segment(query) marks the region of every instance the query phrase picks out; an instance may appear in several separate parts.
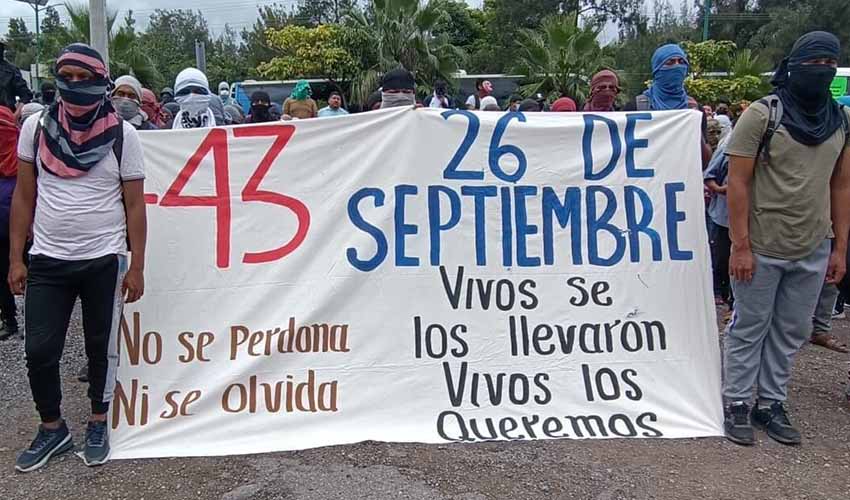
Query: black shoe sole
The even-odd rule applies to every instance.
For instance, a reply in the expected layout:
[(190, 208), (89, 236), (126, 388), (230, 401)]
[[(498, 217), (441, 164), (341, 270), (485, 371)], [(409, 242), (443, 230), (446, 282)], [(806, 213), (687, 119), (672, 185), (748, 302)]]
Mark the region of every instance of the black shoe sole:
[(16, 463), (15, 470), (22, 473), (28, 473), (39, 469), (48, 463), (51, 458), (58, 456), (73, 449), (74, 447), (70, 432), (64, 441), (50, 452), (41, 460), (32, 466), (25, 468), (20, 467)]
[(731, 442), (738, 445), (745, 446), (751, 446), (755, 445), (755, 439), (749, 440), (737, 438), (728, 434), (724, 434), (724, 437)]

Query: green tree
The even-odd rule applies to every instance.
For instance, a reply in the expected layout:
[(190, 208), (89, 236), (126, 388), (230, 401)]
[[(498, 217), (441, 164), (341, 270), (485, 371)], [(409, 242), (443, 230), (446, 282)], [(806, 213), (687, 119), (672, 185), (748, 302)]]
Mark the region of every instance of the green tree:
[(367, 8), (368, 12), (352, 11), (349, 15), (353, 26), (369, 37), (369, 45), (375, 49), (375, 62), (371, 67), (363, 68), (354, 80), (352, 87), (352, 101), (359, 103), (364, 102), (370, 93), (378, 87), (378, 81), (382, 73), (395, 67), (402, 66), (412, 71), (420, 85), (420, 90), (428, 90), (428, 84), (439, 78), (449, 82), (464, 54), (449, 42), (447, 35), (432, 33), (444, 16), (432, 0), (422, 4), (417, 0), (373, 0)]
[(270, 61), (277, 54), (269, 45), (266, 38), (266, 32), (271, 29), (279, 29), (289, 25), (296, 24), (294, 14), (282, 5), (274, 4), (258, 7), (258, 16), (251, 29), (243, 29), (241, 33), (242, 44), (239, 52), (246, 65), (250, 70), (243, 76), (252, 77), (259, 76), (256, 69), (263, 63)]
[(523, 29), (518, 40), (520, 61), (514, 69), (518, 72), (526, 75), (529, 82), (521, 87), (520, 92), (526, 96), (538, 93), (542, 93), (550, 98), (569, 96), (583, 101), (586, 97), (589, 79), (597, 70), (613, 65), (613, 58), (608, 51), (599, 46), (597, 38), (602, 28), (596, 24), (577, 25), (575, 21), (576, 13), (565, 15), (556, 15), (544, 20), (541, 31)]
[(655, 50), (661, 45), (672, 42), (676, 43), (691, 40), (699, 40), (701, 36), (694, 22), (694, 18), (689, 10), (683, 7), (679, 12), (675, 11), (668, 0), (655, 0), (652, 10), (652, 18), (644, 16), (631, 26), (621, 27), (619, 41), (612, 47), (621, 85), (624, 89), (623, 95), (632, 96), (644, 90), (646, 82), (652, 79), (651, 58)]
[(35, 63), (35, 39), (34, 34), (30, 33), (23, 18), (10, 18), (7, 33), (5, 37), (7, 47), (5, 57), (16, 66), (28, 72), (31, 64)]
[(177, 74), (184, 69), (196, 66), (195, 53), (195, 40), (202, 41), (207, 47), (211, 46), (207, 22), (201, 13), (187, 10), (175, 9), (177, 10), (156, 10), (149, 20), (148, 28), (139, 38), (139, 47), (149, 55), (163, 77), (164, 85), (169, 87), (173, 86)]
[[(149, 53), (145, 51), (135, 30), (135, 22), (132, 11), (128, 12), (124, 20), (124, 25), (115, 31), (117, 11), (107, 12), (107, 23), (109, 50), (110, 74), (114, 77), (126, 74), (134, 75), (145, 86), (151, 87), (159, 85), (162, 81), (162, 77)], [(65, 4), (71, 24), (68, 30), (70, 41), (76, 41), (90, 43), (89, 27), (90, 23), (90, 14), (87, 5), (77, 4)]]
[(239, 41), (238, 35), (231, 27), (226, 26), (224, 32), (212, 41), (206, 51), (207, 55), (207, 69), (206, 73), (211, 86), (217, 87), (218, 83), (223, 81), (230, 82), (239, 81), (243, 79), (254, 70), (240, 54), (241, 47)]
[[(698, 43), (686, 42), (682, 44), (688, 55), (692, 74), (685, 80), (685, 86), (690, 96), (703, 103), (716, 103), (720, 98), (735, 101), (746, 99), (751, 100), (759, 97), (764, 93), (762, 77), (757, 73), (751, 74), (759, 67), (759, 59), (749, 51), (736, 54), (735, 42), (710, 40)], [(713, 71), (727, 76), (708, 76)], [(739, 67), (733, 67), (737, 63)]]
[(771, 0), (765, 3), (765, 12), (769, 15), (770, 21), (761, 27), (749, 42), (749, 47), (755, 50), (773, 64), (777, 64), (790, 50), (795, 40), (804, 33), (815, 30), (827, 31), (837, 35), (843, 48), (840, 63), (844, 65), (850, 65), (850, 51), (846, 50), (850, 43), (850, 11), (846, 0), (789, 0), (779, 1)]
[(339, 24), (344, 18), (348, 11), (356, 8), (357, 4), (356, 0), (300, 0), (295, 16), (299, 24), (304, 24), (310, 26), (317, 26), (323, 24)]
[(41, 57), (42, 61), (47, 61), (54, 60), (58, 55), (62, 48), (70, 43), (72, 39), (66, 27), (62, 22), (58, 12), (54, 7), (50, 6), (45, 11), (45, 16), (42, 20), (40, 33), (41, 41)]

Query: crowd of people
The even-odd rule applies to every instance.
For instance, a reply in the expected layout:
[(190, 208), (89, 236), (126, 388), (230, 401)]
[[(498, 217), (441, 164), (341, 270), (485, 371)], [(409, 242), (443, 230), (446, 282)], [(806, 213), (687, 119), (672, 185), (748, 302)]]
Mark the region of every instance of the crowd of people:
[[(648, 89), (621, 106), (620, 85), (616, 71), (602, 70), (591, 77), (589, 97), (580, 105), (568, 95), (549, 102), (540, 95), (497, 102), (491, 81), (477, 81), (476, 93), (461, 102), (450, 95), (446, 81), (435, 82), (432, 93), (419, 103), (414, 75), (402, 67), (387, 72), (366, 103), (365, 111), (402, 106), (508, 112), (602, 112), (695, 109), (703, 112), (701, 151), (706, 191), (706, 218), (710, 237), (717, 306), (731, 311), (725, 334), (723, 393), (726, 437), (739, 444), (754, 445), (754, 425), (779, 442), (797, 445), (802, 439), (786, 413), (787, 387), (795, 354), (806, 341), (845, 353), (848, 348), (830, 333), (833, 309), (850, 296), (850, 283), (845, 278), (850, 228), (850, 113), (829, 94), (839, 55), (839, 40), (830, 33), (814, 32), (802, 36), (773, 75), (774, 92), (755, 102), (696, 104), (683, 86), (690, 67), (686, 53), (676, 43), (658, 47), (651, 61), (653, 80)], [(186, 67), (158, 96), (129, 74), (112, 80), (99, 52), (78, 42), (63, 49), (54, 66), (55, 83), (42, 83), (38, 103), (12, 65), (0, 61), (0, 272), (9, 277), (0, 291), (4, 339), (20, 336), (14, 295), (25, 293), (25, 354), (32, 395), (42, 423), (29, 447), (17, 457), (16, 470), (26, 472), (40, 468), (53, 456), (73, 448), (71, 434), (62, 416), (59, 365), (71, 312), (78, 297), (82, 304), (91, 413), (82, 454), (88, 465), (104, 464), (109, 458), (107, 414), (115, 385), (117, 356), (115, 337), (123, 304), (143, 296), (146, 237), (143, 154), (137, 130), (200, 128), (236, 124), (333, 117), (347, 114), (341, 93), (333, 92), (320, 110), (307, 81), (300, 81), (280, 106), (262, 91), (252, 93), (248, 114), (234, 101), (230, 85), (222, 82), (214, 94), (203, 71)]]

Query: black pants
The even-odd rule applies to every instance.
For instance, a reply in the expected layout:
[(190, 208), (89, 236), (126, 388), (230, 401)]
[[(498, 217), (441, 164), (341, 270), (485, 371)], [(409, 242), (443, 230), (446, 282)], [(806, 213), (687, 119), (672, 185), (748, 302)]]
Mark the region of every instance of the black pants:
[(14, 297), (9, 287), (7, 279), (10, 265), (9, 256), (10, 240), (6, 237), (0, 237), (0, 319), (9, 327), (17, 328), (18, 325), (16, 315), (17, 311)]
[(714, 249), (714, 264), (713, 268), (715, 292), (728, 304), (732, 304), (732, 294), (730, 285), (729, 264), (731, 253), (731, 242), (728, 228), (715, 224), (713, 233), (712, 242)]
[(51, 422), (61, 417), (61, 391), (59, 367), (71, 314), (77, 298), (81, 301), (86, 352), (88, 359), (89, 391), (92, 412), (96, 414), (106, 413), (113, 395), (117, 366), (117, 335), (123, 303), (120, 284), (126, 269), (125, 256), (111, 255), (91, 260), (65, 261), (35, 254), (30, 260), (25, 298), (25, 349), (30, 386), (36, 406), (43, 422)]

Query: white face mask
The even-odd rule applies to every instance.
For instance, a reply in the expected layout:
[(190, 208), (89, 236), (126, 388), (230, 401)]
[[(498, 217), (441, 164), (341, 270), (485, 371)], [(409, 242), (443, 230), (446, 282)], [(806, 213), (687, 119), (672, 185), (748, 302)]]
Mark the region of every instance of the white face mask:
[(190, 117), (196, 117), (206, 112), (209, 109), (210, 95), (194, 94), (189, 94), (187, 95), (183, 95), (176, 97), (176, 101), (180, 106), (181, 111), (185, 111)]
[(219, 94), (222, 99), (226, 99), (230, 96), (230, 92), (227, 90), (221, 90)]
[(415, 105), (415, 95), (412, 93), (392, 93), (382, 92), (382, 100), (381, 107), (382, 109), (386, 108), (407, 106), (411, 106)]
[(125, 120), (130, 120), (136, 117), (139, 113), (140, 105), (134, 100), (122, 97), (113, 97), (112, 102), (113, 106), (118, 114)]

